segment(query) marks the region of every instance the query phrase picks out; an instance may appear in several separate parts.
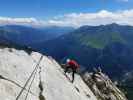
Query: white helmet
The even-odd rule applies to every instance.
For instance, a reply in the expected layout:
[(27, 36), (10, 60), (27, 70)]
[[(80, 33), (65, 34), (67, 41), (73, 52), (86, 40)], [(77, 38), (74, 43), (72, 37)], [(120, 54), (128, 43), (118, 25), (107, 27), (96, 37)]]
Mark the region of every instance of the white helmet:
[(67, 63), (70, 62), (70, 59), (67, 59), (66, 61)]

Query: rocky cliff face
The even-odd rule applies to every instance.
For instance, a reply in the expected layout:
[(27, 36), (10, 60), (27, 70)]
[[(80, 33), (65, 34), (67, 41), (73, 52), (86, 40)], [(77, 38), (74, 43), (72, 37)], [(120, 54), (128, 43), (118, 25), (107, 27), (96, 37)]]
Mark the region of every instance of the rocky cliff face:
[[(32, 52), (29, 56), (25, 51), (21, 50), (17, 50), (13, 48), (3, 48), (1, 49), (0, 50), (0, 99), (3, 100), (100, 100), (126, 100), (126, 99), (123, 93), (119, 90), (114, 85), (109, 78), (107, 78), (106, 85), (103, 85), (104, 81), (95, 81), (90, 78), (90, 74), (85, 74), (83, 79), (85, 80), (83, 82), (82, 78), (78, 75), (76, 75), (74, 84), (70, 83), (63, 73), (63, 70), (55, 60), (51, 57), (43, 56), (40, 54), (36, 52)], [(112, 92), (108, 92), (107, 87), (111, 88)], [(99, 84), (102, 84), (103, 87), (101, 87), (102, 89), (98, 88)], [(106, 99), (106, 97), (110, 97), (111, 94), (112, 99)], [(107, 95), (104, 90), (104, 89), (106, 89)], [(88, 86), (84, 83), (87, 82)], [(39, 59), (40, 59), (40, 63), (38, 63)], [(36, 68), (35, 72), (33, 70)], [(20, 91), (22, 91), (21, 93), (20, 95)]]
[(111, 81), (109, 77), (100, 71), (98, 72), (90, 73), (86, 73), (83, 75), (83, 79), (85, 82), (90, 88), (97, 98), (99, 100), (127, 100), (124, 94), (124, 93), (121, 92), (116, 86), (116, 84)]

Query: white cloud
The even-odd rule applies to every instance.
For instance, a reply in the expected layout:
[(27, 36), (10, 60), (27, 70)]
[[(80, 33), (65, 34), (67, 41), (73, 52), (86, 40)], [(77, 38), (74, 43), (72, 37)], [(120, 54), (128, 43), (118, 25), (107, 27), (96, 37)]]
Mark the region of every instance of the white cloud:
[(128, 10), (112, 12), (106, 10), (102, 10), (98, 12), (92, 13), (74, 13), (62, 15), (56, 16), (52, 18), (54, 19), (47, 20), (43, 21), (45, 20), (38, 20), (34, 18), (12, 18), (4, 17), (0, 17), (0, 25), (12, 24), (23, 25), (40, 26), (38, 27), (43, 26), (53, 25), (60, 26), (71, 26), (78, 27), (84, 25), (92, 25), (94, 26), (103, 24), (103, 25), (107, 24), (114, 23), (122, 24), (131, 25), (133, 26), (133, 9), (129, 10)]
[(76, 13), (66, 14), (62, 16), (57, 16), (52, 19), (47, 21), (46, 23), (49, 25), (53, 25), (66, 26), (73, 26), (78, 27), (84, 25), (95, 25), (93, 26), (97, 25), (106, 24), (115, 23), (122, 24), (133, 25), (133, 9), (131, 10), (127, 10), (121, 11), (111, 12), (106, 10), (102, 10), (98, 12), (94, 13)]
[(16, 18), (4, 17), (0, 17), (0, 25), (8, 25), (12, 24), (17, 25), (23, 25), (34, 26), (38, 26), (43, 25), (43, 21), (40, 21), (34, 18)]
[(128, 2), (130, 0), (117, 0), (120, 2)]

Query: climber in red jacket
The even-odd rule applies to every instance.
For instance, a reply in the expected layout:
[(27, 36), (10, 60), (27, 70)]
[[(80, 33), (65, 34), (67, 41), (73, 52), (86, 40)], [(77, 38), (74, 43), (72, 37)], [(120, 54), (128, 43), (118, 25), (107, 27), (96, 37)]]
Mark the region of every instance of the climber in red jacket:
[(76, 61), (74, 60), (67, 59), (67, 61), (65, 71), (65, 75), (67, 71), (68, 72), (69, 69), (71, 69), (73, 73), (72, 74), (72, 84), (74, 82), (74, 78), (75, 74), (76, 73), (78, 68), (80, 67)]

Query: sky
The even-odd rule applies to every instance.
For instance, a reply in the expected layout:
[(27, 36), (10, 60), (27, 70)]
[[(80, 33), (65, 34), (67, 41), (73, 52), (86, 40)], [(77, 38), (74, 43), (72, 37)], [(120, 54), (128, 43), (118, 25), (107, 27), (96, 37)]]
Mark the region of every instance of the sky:
[[(130, 21), (132, 21), (133, 15), (133, 0), (0, 0), (0, 24), (4, 24), (6, 23), (11, 24), (13, 23), (18, 24), (45, 25), (51, 25), (70, 26), (75, 26), (75, 27), (87, 24), (87, 25), (91, 25), (106, 24), (108, 24), (104, 22), (112, 23), (110, 22), (115, 22), (119, 19), (125, 21), (120, 21), (117, 23), (133, 25)], [(128, 17), (127, 15), (128, 13)]]

